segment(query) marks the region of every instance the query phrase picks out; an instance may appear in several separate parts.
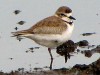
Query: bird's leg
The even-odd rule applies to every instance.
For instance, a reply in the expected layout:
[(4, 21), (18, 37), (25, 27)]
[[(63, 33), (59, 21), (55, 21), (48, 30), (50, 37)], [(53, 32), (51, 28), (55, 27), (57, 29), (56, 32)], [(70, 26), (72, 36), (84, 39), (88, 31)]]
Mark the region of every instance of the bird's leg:
[(50, 69), (51, 71), (52, 69), (53, 57), (51, 51), (51, 49), (49, 47), (48, 50), (51, 58)]

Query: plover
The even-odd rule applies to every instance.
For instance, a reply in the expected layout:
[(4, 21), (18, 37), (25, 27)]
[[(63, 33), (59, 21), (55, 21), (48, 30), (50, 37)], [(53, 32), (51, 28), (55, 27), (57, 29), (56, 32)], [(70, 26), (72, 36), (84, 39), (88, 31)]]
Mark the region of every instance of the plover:
[(49, 48), (48, 49), (48, 50), (50, 54), (52, 61), (53, 59), (51, 52), (51, 48), (57, 47), (58, 46), (69, 40), (72, 33), (74, 27), (73, 20), (77, 20), (73, 17), (72, 16), (72, 11), (69, 7), (65, 6), (62, 6), (58, 8), (54, 15), (48, 17), (40, 21), (35, 24), (30, 28), (25, 30), (14, 32), (11, 33), (15, 36), (22, 37), (24, 37), (34, 40), (36, 43)]

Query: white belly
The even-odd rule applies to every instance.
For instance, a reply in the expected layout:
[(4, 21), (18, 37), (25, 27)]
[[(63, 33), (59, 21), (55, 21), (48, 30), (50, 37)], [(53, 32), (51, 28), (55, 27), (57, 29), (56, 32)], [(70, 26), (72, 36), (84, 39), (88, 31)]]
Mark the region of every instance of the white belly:
[(72, 33), (74, 25), (72, 26), (69, 25), (67, 30), (66, 28), (66, 31), (61, 34), (34, 34), (27, 37), (33, 40), (37, 43), (43, 46), (45, 46), (49, 48), (53, 48), (58, 46), (62, 44), (68, 40), (69, 40), (70, 37)]

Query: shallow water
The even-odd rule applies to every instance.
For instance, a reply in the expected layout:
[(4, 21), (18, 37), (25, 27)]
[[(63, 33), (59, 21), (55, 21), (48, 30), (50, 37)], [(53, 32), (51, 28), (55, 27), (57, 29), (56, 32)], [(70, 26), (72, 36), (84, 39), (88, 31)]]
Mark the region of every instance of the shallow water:
[[(83, 1), (77, 0), (78, 1), (70, 0), (72, 1), (67, 0), (63, 0), (53, 1), (50, 0), (46, 1), (47, 0), (39, 1), (40, 0), (32, 1), (27, 1), (21, 0), (23, 1), (17, 0), (12, 0), (8, 1), (4, 0), (1, 0), (0, 3), (0, 70), (5, 71), (9, 71), (24, 67), (26, 70), (30, 70), (30, 68), (39, 67), (43, 68), (45, 66), (49, 66), (50, 62), (50, 58), (47, 48), (41, 46), (36, 44), (36, 43), (26, 38), (19, 42), (16, 38), (11, 37), (11, 32), (15, 31), (17, 31), (13, 28), (18, 27), (18, 30), (21, 30), (26, 29), (30, 27), (37, 22), (42, 19), (53, 14), (57, 8), (63, 5), (66, 5), (73, 9), (73, 16), (78, 20), (74, 21), (75, 25), (75, 30), (74, 28), (73, 34), (71, 38), (74, 42), (77, 42), (81, 40), (88, 40), (91, 46), (92, 45), (99, 45), (100, 43), (100, 5), (98, 0), (87, 1)], [(97, 60), (100, 56), (100, 54), (98, 53), (93, 54), (91, 58), (86, 57), (82, 54), (81, 53), (75, 54), (69, 59), (67, 63), (64, 63), (64, 57), (60, 56), (56, 53), (56, 49), (55, 51), (53, 48), (52, 53), (54, 57), (53, 68), (71, 67), (76, 64), (88, 64), (92, 62)], [(34, 49), (34, 53), (30, 52), (26, 53), (25, 51), (29, 49), (27, 48), (34, 47), (39, 47), (37, 46), (41, 47), (38, 49)], [(86, 33), (87, 32), (96, 32), (96, 34), (89, 36), (83, 36), (79, 34)], [(20, 13), (16, 15), (12, 12), (14, 12), (14, 10), (21, 10), (21, 12)], [(22, 25), (18, 25), (17, 23), (22, 20), (26, 22), (26, 23)], [(12, 60), (8, 58), (13, 58)]]

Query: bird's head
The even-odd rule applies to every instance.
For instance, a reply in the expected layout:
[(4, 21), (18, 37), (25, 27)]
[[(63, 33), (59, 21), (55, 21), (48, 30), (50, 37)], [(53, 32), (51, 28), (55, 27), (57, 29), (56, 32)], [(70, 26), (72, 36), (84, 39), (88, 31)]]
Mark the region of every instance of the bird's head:
[(58, 8), (56, 12), (55, 13), (56, 16), (67, 22), (73, 22), (71, 21), (76, 20), (72, 15), (72, 11), (69, 7), (65, 6), (61, 6), (63, 7)]

